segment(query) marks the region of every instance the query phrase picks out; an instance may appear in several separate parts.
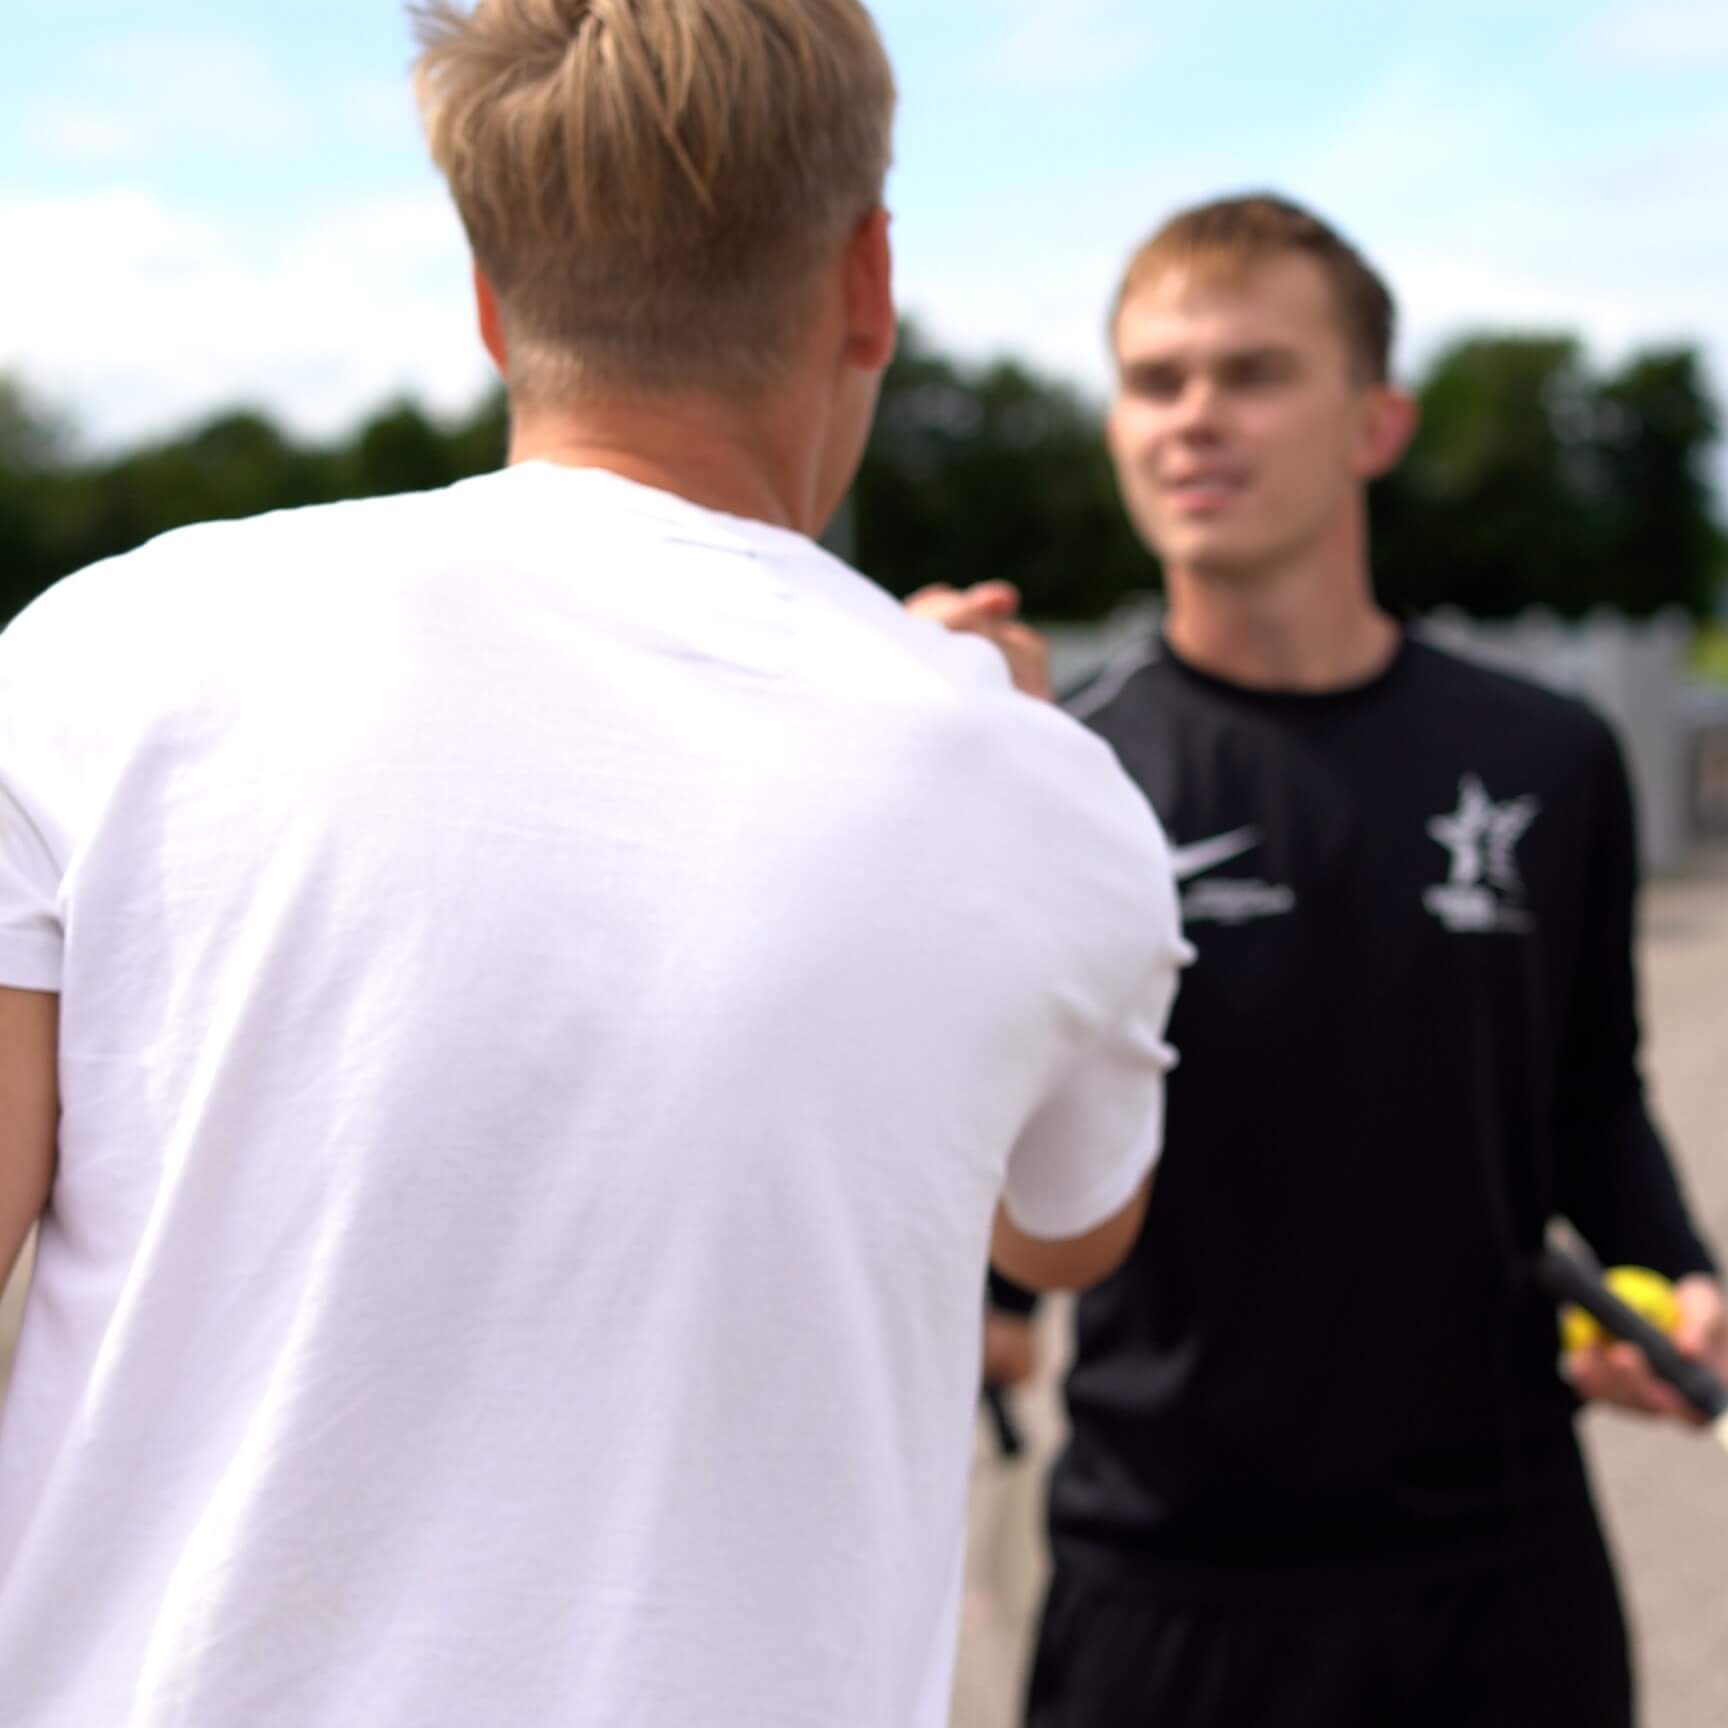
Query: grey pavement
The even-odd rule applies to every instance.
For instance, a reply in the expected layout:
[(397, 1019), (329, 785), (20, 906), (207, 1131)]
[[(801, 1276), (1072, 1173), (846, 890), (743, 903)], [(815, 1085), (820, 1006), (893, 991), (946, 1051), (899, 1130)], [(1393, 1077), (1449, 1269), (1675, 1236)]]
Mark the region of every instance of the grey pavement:
[[(1645, 1728), (1721, 1728), (1728, 1723), (1728, 1458), (1705, 1441), (1674, 1430), (1601, 1414), (1586, 1425), (1640, 1643)], [(1728, 1246), (1728, 845), (1699, 854), (1686, 875), (1660, 883), (1647, 895), (1642, 950), (1649, 1066), (1657, 1110), (1679, 1149), (1695, 1204), (1717, 1243)], [(1057, 1389), (1069, 1314), (1059, 1302), (1041, 1318), (1043, 1345), (1040, 1381), (1021, 1396), (1019, 1409), (1032, 1444), (1029, 1459), (1009, 1468), (995, 1461), (981, 1428), (970, 1515), (971, 1541), (954, 1728), (1012, 1728), (1021, 1688), (1028, 1636), (1044, 1577), (1039, 1525), (1043, 1470), (1059, 1439), (1061, 1422)], [(0, 1383), (4, 1377), (20, 1293), (19, 1280), (0, 1306)]]

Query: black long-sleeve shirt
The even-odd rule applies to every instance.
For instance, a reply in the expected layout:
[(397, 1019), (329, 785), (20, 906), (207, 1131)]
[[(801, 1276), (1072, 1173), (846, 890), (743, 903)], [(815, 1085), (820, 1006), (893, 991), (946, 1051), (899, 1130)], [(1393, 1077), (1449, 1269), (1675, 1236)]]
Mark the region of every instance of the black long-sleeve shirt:
[(1200, 953), (1175, 1006), (1166, 1145), (1143, 1237), (1123, 1270), (1080, 1302), (1069, 1443), (1052, 1480), (1052, 1529), (1059, 1554), (1234, 1593), (1252, 1578), (1306, 1579), (1502, 1551), (1548, 1511), (1585, 1505), (1569, 1392), (1557, 1376), (1554, 1309), (1528, 1275), (1551, 1218), (1566, 1215), (1607, 1263), (1640, 1263), (1676, 1276), (1711, 1267), (1643, 1100), (1633, 966), (1634, 828), (1627, 778), (1611, 731), (1581, 704), (1408, 640), (1388, 670), (1361, 688), (1322, 696), (1249, 692), (1186, 667), (1165, 647), (1107, 674), (1075, 704), (1144, 789), (1171, 836), (1188, 934)]

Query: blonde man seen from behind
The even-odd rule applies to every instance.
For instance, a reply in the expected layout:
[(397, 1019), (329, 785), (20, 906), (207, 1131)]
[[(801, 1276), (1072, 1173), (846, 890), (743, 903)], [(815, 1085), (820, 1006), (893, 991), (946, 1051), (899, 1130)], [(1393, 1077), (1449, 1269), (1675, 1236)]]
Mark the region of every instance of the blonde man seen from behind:
[(508, 381), (516, 434), (507, 471), (443, 491), (188, 530), (62, 583), (0, 637), (0, 1275), (37, 1219), (40, 1247), (0, 1443), (0, 1720), (36, 1728), (688, 1728), (936, 1728), (946, 1719), (986, 1251), (1034, 1283), (1086, 1282), (1110, 1269), (1133, 1236), (1159, 1140), (1166, 1018), (1181, 952), (1160, 832), (1104, 747), (1015, 690), (995, 649), (914, 619), (811, 541), (850, 482), (894, 335), (884, 181), (893, 85), (869, 16), (852, 0), (489, 0), (473, 13), (428, 9), (420, 83), (430, 137), (475, 250), (481, 328)]

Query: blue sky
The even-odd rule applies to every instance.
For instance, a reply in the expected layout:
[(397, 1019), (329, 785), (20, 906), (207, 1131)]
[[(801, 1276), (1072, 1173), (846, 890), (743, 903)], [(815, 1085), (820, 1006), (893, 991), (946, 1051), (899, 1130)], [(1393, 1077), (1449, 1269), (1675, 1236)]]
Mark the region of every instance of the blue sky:
[[(1101, 394), (1106, 378), (1100, 323), (1117, 268), (1134, 241), (1172, 207), (1221, 191), (1269, 184), (1313, 203), (1356, 237), (1392, 278), (1405, 307), (1405, 368), (1463, 328), (1576, 329), (1605, 362), (1642, 343), (1691, 338), (1705, 344), (1719, 387), (1728, 394), (1728, 159), (1728, 0), (1299, 0), (1238, 0), (1232, 7), (1162, 6), (1147, 0), (883, 0), (874, 8), (901, 76), (903, 103), (892, 192), (902, 303), (947, 344), (969, 355), (1012, 352)], [(271, 8), (201, 0), (11, 0), (12, 50), (0, 64), (0, 368), (19, 371), (103, 443), (164, 429), (236, 401), (265, 405), (308, 434), (332, 431), (396, 393), (451, 410), (469, 401), (486, 376), (470, 326), (461, 238), (422, 150), (406, 83), (409, 31), (396, 4), (318, 0)]]

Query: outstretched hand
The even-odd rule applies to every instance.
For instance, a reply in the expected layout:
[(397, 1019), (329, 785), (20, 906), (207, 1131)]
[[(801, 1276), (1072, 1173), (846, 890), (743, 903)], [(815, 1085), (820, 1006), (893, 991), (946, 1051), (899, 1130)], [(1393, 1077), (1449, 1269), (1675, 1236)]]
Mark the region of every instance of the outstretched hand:
[(907, 611), (957, 632), (976, 634), (993, 643), (1004, 656), (1015, 687), (1027, 695), (1047, 700), (1053, 695), (1049, 677), (1048, 648), (1042, 636), (1019, 620), (1020, 594), (1011, 583), (993, 580), (960, 591), (945, 585), (926, 586), (905, 601)]
[[(1628, 1343), (1612, 1341), (1568, 1352), (1562, 1361), (1565, 1375), (1582, 1398), (1644, 1414), (1670, 1418), (1699, 1428), (1707, 1422), (1681, 1395), (1652, 1372), (1641, 1350)], [(1720, 1287), (1710, 1275), (1694, 1275), (1676, 1282), (1674, 1292), (1678, 1312), (1672, 1340), (1682, 1354), (1707, 1365), (1720, 1377), (1728, 1381), (1728, 1320)]]

